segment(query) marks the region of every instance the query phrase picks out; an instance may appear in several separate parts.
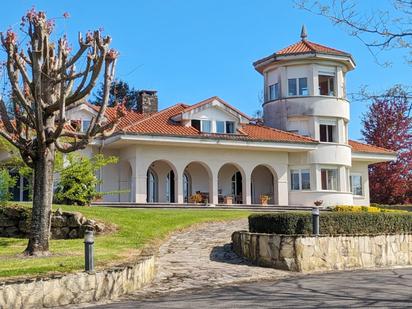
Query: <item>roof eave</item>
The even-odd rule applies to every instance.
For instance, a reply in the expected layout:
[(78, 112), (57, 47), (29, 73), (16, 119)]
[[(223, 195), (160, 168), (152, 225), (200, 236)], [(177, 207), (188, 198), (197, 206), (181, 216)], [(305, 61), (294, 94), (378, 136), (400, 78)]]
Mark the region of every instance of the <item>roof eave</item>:
[[(281, 55), (275, 53), (269, 56), (256, 61), (253, 64), (255, 70), (262, 74), (269, 65), (275, 62), (285, 61), (290, 60), (297, 60), (296, 56), (302, 56), (301, 59), (309, 58), (313, 57), (315, 58), (319, 58), (319, 56), (323, 56), (336, 57), (332, 60), (342, 62), (351, 70), (352, 70), (357, 66), (351, 54), (341, 54), (333, 53), (319, 52), (309, 51), (311, 52), (306, 52), (283, 54), (279, 54)], [(291, 57), (294, 59), (287, 59)]]
[[(250, 139), (246, 137), (238, 139), (227, 138), (208, 136), (186, 136), (182, 135), (146, 133), (124, 132), (119, 131), (111, 136), (95, 144), (102, 145), (100, 144), (109, 145), (121, 140), (126, 141), (135, 141), (147, 139), (155, 141), (156, 140), (162, 139), (177, 143), (201, 143), (218, 144), (222, 145), (228, 143), (235, 145), (244, 143), (251, 144), (265, 144), (281, 145), (279, 144), (290, 145), (291, 150), (297, 149), (304, 150), (314, 150), (318, 144), (317, 142), (307, 141), (292, 141), (278, 140), (280, 141), (261, 139)], [(288, 147), (280, 147), (284, 149)], [(297, 147), (292, 147), (293, 144)], [(272, 148), (278, 148), (277, 146)]]
[(359, 161), (366, 162), (369, 164), (392, 161), (392, 160), (396, 160), (397, 156), (396, 153), (390, 153), (392, 152), (385, 153), (371, 152), (353, 151), (352, 149), (352, 160), (355, 161)]

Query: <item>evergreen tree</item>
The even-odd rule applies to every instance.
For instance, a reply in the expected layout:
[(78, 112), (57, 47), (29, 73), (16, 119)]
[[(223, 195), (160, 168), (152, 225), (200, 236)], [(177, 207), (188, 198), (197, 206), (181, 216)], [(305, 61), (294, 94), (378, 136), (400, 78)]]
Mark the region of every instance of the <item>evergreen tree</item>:
[[(125, 103), (126, 109), (136, 109), (137, 105), (138, 94), (138, 90), (130, 87), (127, 82), (120, 80), (116, 80), (111, 83), (109, 94), (109, 101), (108, 106), (113, 107), (111, 106), (116, 106), (117, 103)], [(103, 93), (104, 88), (102, 83), (101, 86), (97, 91), (92, 102), (93, 104), (97, 105), (101, 104), (104, 92)]]

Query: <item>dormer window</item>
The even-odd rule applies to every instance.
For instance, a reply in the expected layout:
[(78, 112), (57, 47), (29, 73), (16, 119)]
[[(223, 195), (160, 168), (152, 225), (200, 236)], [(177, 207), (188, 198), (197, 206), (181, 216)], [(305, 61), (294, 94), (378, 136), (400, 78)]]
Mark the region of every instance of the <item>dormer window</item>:
[(209, 120), (201, 120), (201, 131), (206, 133), (210, 133), (212, 132), (211, 127), (211, 121)]
[(196, 119), (192, 119), (191, 122), (191, 126), (199, 131), (201, 131), (201, 121)]
[(211, 133), (211, 121), (209, 120), (204, 120), (192, 119), (191, 122), (192, 127), (193, 127), (198, 130), (198, 131), (207, 133)]
[(309, 94), (308, 91), (308, 86), (307, 79), (306, 77), (304, 78), (298, 78), (288, 79), (288, 96), (306, 96)]
[(81, 123), (81, 132), (86, 132), (89, 128), (91, 121), (89, 120), (82, 120)]
[(191, 126), (198, 130), (199, 132), (206, 133), (228, 134), (232, 134), (235, 133), (235, 122), (231, 121), (218, 121), (204, 120), (192, 119), (191, 122)]
[(225, 132), (225, 121), (216, 121), (216, 133), (224, 134)]
[(335, 96), (334, 85), (335, 80), (334, 76), (330, 75), (320, 75), (318, 76), (319, 84), (319, 93), (320, 95), (331, 96)]
[(235, 123), (231, 121), (226, 121), (226, 133), (231, 134), (235, 133)]

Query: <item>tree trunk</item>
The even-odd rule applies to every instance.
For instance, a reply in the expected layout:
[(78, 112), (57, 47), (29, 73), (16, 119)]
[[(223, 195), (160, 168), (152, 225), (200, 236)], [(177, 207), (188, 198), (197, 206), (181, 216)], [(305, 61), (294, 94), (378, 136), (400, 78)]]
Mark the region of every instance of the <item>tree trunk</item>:
[(55, 150), (53, 146), (49, 146), (44, 153), (44, 155), (37, 160), (33, 162), (34, 166), (33, 197), (32, 219), (31, 226), (30, 236), (27, 248), (25, 250), (24, 254), (38, 256), (49, 254), (49, 238), (50, 232), (51, 212), (53, 193), (53, 174)]

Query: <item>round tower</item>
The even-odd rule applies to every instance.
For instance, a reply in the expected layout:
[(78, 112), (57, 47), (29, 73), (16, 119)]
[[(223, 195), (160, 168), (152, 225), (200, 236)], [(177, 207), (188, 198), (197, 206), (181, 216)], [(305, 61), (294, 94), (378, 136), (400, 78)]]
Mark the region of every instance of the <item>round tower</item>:
[[(320, 142), (318, 149), (304, 154), (289, 154), (289, 166), (291, 170), (289, 180), (293, 183), (293, 177), (299, 177), (299, 190), (294, 190), (293, 185), (290, 192), (289, 203), (307, 198), (311, 200), (324, 199), (332, 205), (336, 195), (338, 201), (353, 204), (353, 199), (349, 189), (349, 169), (351, 165), (351, 149), (348, 143), (349, 103), (346, 97), (346, 88), (345, 83), (346, 73), (355, 68), (355, 62), (350, 54), (339, 50), (315, 43), (308, 40), (305, 25), (301, 32), (301, 40), (269, 56), (254, 62), (254, 68), (264, 76), (264, 99), (263, 108), (265, 125), (287, 131), (310, 137)], [(310, 188), (302, 189), (302, 175), (300, 171), (298, 176), (294, 176), (294, 170), (301, 170), (300, 165), (311, 172), (305, 178), (310, 177)], [(308, 199), (305, 203), (311, 203)]]

